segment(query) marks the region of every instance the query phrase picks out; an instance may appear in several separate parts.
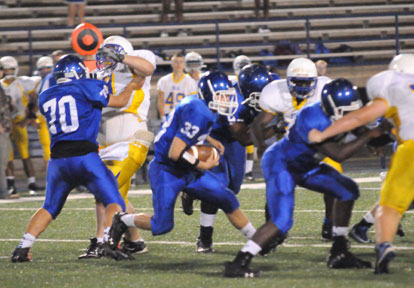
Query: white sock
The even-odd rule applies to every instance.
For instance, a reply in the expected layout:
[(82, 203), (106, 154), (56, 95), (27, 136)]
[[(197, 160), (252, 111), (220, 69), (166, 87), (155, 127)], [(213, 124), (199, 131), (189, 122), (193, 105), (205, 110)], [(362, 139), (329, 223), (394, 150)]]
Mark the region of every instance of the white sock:
[(20, 242), (18, 246), (18, 248), (25, 248), (32, 247), (36, 239), (36, 237), (29, 233), (24, 233), (23, 237), (22, 237)]
[(244, 236), (248, 239), (251, 239), (254, 234), (255, 234), (256, 230), (253, 225), (252, 225), (250, 221), (246, 226), (241, 229), (240, 230)]
[(28, 177), (27, 180), (29, 185), (30, 184), (35, 183), (36, 179), (33, 175), (32, 177)]
[(97, 237), (97, 243), (103, 243), (104, 241), (104, 237)]
[(134, 224), (135, 214), (127, 214), (121, 217), (121, 221), (124, 222), (125, 225), (129, 227), (136, 227), (135, 222)]
[(136, 242), (134, 243), (140, 242), (144, 242), (144, 239), (141, 237), (135, 240), (128, 240), (131, 242)]
[(13, 176), (6, 176), (6, 179), (10, 180), (14, 180), (16, 178)]
[(244, 247), (240, 250), (243, 252), (248, 252), (254, 256), (258, 254), (262, 249), (258, 244), (251, 240), (248, 240)]
[(210, 227), (214, 226), (215, 221), (216, 217), (216, 214), (206, 214), (202, 212), (200, 214), (200, 225), (206, 227)]
[(253, 162), (255, 161), (251, 160), (246, 160), (246, 164), (245, 173), (247, 173), (252, 172), (253, 166)]
[(348, 232), (348, 227), (343, 227), (333, 226), (332, 232), (333, 236), (346, 236)]
[(371, 211), (368, 211), (364, 216), (365, 221), (369, 223), (373, 224), (375, 223), (375, 219), (371, 213)]
[(104, 242), (107, 242), (108, 240), (108, 238), (110, 227), (105, 227), (104, 232)]

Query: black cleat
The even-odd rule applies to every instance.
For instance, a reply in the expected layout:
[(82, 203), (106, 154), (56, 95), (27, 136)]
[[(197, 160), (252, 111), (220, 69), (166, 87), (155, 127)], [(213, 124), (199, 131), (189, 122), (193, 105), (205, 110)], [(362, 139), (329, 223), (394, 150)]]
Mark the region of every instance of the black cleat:
[(395, 249), (390, 242), (386, 242), (375, 246), (375, 249), (377, 256), (375, 267), (375, 274), (382, 274), (389, 273), (389, 264), (395, 257), (396, 256)]
[(398, 229), (396, 233), (398, 236), (403, 237), (405, 236), (405, 233), (403, 229), (401, 224), (399, 224)]
[(205, 254), (213, 253), (214, 251), (212, 243), (208, 244), (209, 243), (203, 243), (200, 238), (198, 238), (196, 244), (196, 252), (201, 253), (207, 253)]
[(259, 277), (262, 273), (261, 271), (253, 270), (251, 270), (248, 266), (244, 266), (239, 263), (235, 262), (226, 262), (224, 271), (223, 275), (224, 277), (235, 278), (252, 278)]
[(348, 251), (342, 251), (344, 252), (335, 253), (335, 254), (331, 253), (328, 257), (327, 264), (328, 268), (335, 269), (346, 269), (355, 268), (359, 269), (370, 268), (372, 267), (371, 263), (358, 258), (350, 252)]
[(17, 190), (15, 186), (12, 186), (8, 187), (8, 194), (7, 199), (19, 199), (20, 197), (20, 196), (17, 192)]
[(194, 200), (193, 196), (185, 192), (182, 192), (181, 195), (181, 199), (183, 212), (187, 215), (191, 216), (192, 215), (194, 211), (193, 208), (193, 204)]
[(85, 250), (85, 253), (79, 256), (78, 259), (98, 259), (102, 257), (103, 255), (103, 249), (102, 247), (103, 243), (98, 243), (96, 237), (94, 237), (90, 239), (90, 243), (89, 247)]
[(245, 174), (245, 180), (250, 181), (250, 182), (255, 181), (255, 178), (252, 171)]
[(112, 250), (114, 250), (119, 247), (118, 246), (122, 236), (127, 230), (128, 228), (125, 223), (120, 218), (128, 213), (122, 212), (117, 212), (113, 217), (113, 222), (109, 232), (108, 238), (108, 242)]
[(109, 257), (116, 260), (116, 261), (125, 260), (135, 260), (135, 259), (128, 251), (122, 250), (118, 248), (112, 249), (111, 248), (108, 242), (104, 242), (102, 246), (103, 252), (103, 256), (108, 257)]
[(357, 242), (365, 244), (372, 243), (374, 242), (368, 238), (367, 233), (370, 227), (365, 226), (357, 224), (351, 228), (351, 229), (349, 233), (349, 237), (353, 239)]
[(322, 230), (321, 234), (323, 242), (324, 241), (332, 241), (333, 238), (332, 233), (332, 223), (328, 223), (324, 222), (322, 226)]
[(36, 196), (38, 194), (38, 190), (40, 190), (38, 186), (37, 187), (36, 183), (31, 183), (28, 185), (29, 193), (32, 196)]
[(125, 240), (127, 239), (123, 238), (123, 242), (121, 244), (121, 249), (125, 251), (127, 251), (131, 254), (135, 253), (140, 254), (142, 254), (148, 252), (148, 248), (146, 246), (145, 242), (142, 240), (136, 242)]
[(16, 248), (13, 252), (11, 259), (11, 260), (13, 263), (20, 262), (29, 262), (31, 261), (31, 257), (30, 252), (31, 248), (29, 247), (25, 248)]

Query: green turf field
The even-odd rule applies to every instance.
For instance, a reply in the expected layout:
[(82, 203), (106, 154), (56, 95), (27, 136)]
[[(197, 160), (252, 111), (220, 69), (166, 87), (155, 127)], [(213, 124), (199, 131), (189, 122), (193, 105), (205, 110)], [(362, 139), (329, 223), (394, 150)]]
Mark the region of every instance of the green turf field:
[[(351, 287), (410, 287), (414, 261), (414, 244), (413, 214), (408, 213), (403, 222), (406, 238), (396, 238), (395, 245), (399, 247), (398, 256), (391, 264), (392, 274), (377, 276), (373, 274), (373, 270), (328, 270), (325, 261), (331, 244), (320, 241), (321, 225), (324, 213), (322, 195), (302, 189), (296, 189), (295, 223), (286, 242), (268, 257), (257, 256), (253, 261), (252, 267), (262, 269), (264, 273), (261, 278), (251, 279), (226, 279), (222, 277), (223, 263), (232, 260), (245, 241), (241, 234), (229, 224), (224, 214), (220, 212), (217, 218), (214, 240), (216, 253), (208, 255), (195, 253), (195, 240), (198, 234), (199, 206), (197, 202), (195, 214), (189, 218), (181, 212), (179, 200), (176, 207), (175, 229), (167, 235), (154, 237), (148, 232), (142, 232), (149, 248), (149, 253), (137, 255), (134, 261), (117, 262), (111, 259), (81, 260), (76, 259), (88, 245), (90, 237), (94, 235), (95, 225), (93, 199), (68, 200), (60, 216), (49, 227), (35, 244), (32, 251), (32, 262), (16, 264), (10, 262), (10, 255), (22, 235), (31, 216), (41, 205), (42, 201), (0, 204), (0, 287), (176, 287)], [(264, 189), (244, 189), (239, 195), (241, 206), (257, 228), (263, 223)], [(361, 195), (354, 208), (352, 224), (359, 220), (378, 197), (380, 182), (360, 183)], [(151, 195), (133, 195), (130, 199), (139, 212), (151, 212)], [(375, 257), (372, 245), (363, 245), (353, 242), (352, 251), (366, 260), (374, 261)], [(353, 177), (378, 176), (366, 174), (352, 174)]]

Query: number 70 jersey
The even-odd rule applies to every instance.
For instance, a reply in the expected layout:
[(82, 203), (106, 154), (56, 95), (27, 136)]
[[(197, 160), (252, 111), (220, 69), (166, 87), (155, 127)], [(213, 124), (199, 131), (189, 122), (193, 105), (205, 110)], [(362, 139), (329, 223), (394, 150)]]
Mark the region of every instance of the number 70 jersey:
[(51, 138), (51, 149), (58, 141), (88, 141), (97, 145), (97, 136), (100, 124), (102, 108), (107, 106), (109, 99), (108, 89), (104, 81), (92, 79), (80, 79), (75, 81), (55, 85), (41, 93), (39, 96), (39, 110), (46, 118)]

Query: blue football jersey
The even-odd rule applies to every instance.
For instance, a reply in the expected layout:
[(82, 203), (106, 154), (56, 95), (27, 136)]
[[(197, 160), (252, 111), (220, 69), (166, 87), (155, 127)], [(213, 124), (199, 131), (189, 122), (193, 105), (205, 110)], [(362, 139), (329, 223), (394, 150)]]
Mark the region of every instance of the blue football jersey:
[(51, 138), (51, 149), (58, 141), (88, 141), (92, 143), (97, 144), (96, 140), (100, 125), (101, 115), (101, 111), (103, 107), (107, 106), (109, 99), (108, 89), (104, 81), (92, 79), (81, 79), (53, 86), (43, 92), (39, 96), (39, 110), (45, 117), (47, 121)]
[(207, 106), (204, 101), (198, 98), (197, 95), (185, 97), (168, 115), (167, 119), (162, 126), (154, 141), (154, 154), (156, 161), (175, 166), (176, 162), (169, 159), (168, 154), (174, 137), (178, 137), (186, 143), (188, 147), (203, 142), (210, 133), (217, 116)]
[(227, 116), (219, 115), (211, 133), (211, 137), (218, 140), (223, 143), (228, 143), (236, 141), (229, 129), (230, 126), (236, 123), (245, 123), (247, 127), (250, 124), (258, 114), (258, 111), (250, 107), (246, 104), (242, 104), (244, 100), (239, 88), (237, 82), (232, 86), (236, 89), (238, 104), (238, 108), (235, 114), (231, 116)]
[(55, 80), (53, 72), (51, 72), (42, 79), (41, 85), (39, 91), (42, 92), (47, 89), (55, 85), (56, 85), (56, 80)]
[(313, 129), (316, 129), (322, 131), (332, 124), (329, 118), (323, 111), (320, 102), (316, 102), (302, 109), (298, 114), (296, 118), (295, 123), (290, 129), (286, 137), (282, 139), (280, 144), (283, 152), (292, 168), (295, 168), (296, 171), (306, 171), (319, 164), (320, 160), (316, 155), (318, 151), (313, 145), (309, 143), (308, 136), (309, 132)]

